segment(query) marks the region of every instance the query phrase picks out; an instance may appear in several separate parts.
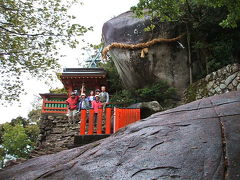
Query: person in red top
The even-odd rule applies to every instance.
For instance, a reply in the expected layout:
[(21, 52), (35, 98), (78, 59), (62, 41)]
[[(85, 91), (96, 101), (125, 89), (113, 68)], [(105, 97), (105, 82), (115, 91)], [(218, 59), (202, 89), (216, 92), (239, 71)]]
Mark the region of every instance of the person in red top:
[(75, 93), (76, 92), (72, 92), (71, 94), (71, 98), (70, 96), (66, 101), (66, 102), (68, 106), (68, 120), (69, 124), (74, 124), (75, 120), (75, 116), (77, 115), (77, 106), (79, 98)]
[(92, 107), (94, 110), (94, 123), (96, 127), (96, 125), (98, 114), (98, 109), (101, 108), (102, 108), (102, 102), (101, 104), (100, 99), (98, 95), (96, 95), (95, 98), (96, 99), (92, 101)]

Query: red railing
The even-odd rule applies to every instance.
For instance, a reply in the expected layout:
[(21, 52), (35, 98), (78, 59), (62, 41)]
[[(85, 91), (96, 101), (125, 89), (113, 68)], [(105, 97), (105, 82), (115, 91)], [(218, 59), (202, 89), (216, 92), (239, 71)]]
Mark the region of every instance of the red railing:
[(80, 135), (84, 135), (89, 134), (87, 135), (100, 134), (110, 134), (119, 130), (119, 129), (139, 120), (140, 120), (140, 109), (117, 108), (106, 108), (105, 112), (103, 112), (103, 109), (99, 109), (96, 122), (94, 124), (94, 113), (93, 109), (88, 110), (90, 111), (85, 110), (81, 110), (80, 119)]
[(140, 120), (140, 109), (124, 108), (116, 108), (114, 109), (115, 117), (114, 132), (118, 131), (121, 128), (127, 126), (127, 125), (137, 121)]

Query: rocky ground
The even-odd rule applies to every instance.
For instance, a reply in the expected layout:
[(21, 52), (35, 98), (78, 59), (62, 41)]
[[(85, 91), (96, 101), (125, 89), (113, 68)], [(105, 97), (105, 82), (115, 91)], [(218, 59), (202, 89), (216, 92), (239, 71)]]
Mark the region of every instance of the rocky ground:
[(240, 91), (233, 92), (200, 100), (163, 112), (157, 113), (136, 123), (130, 125), (122, 129), (108, 138), (80, 147), (60, 152), (55, 154), (47, 155), (31, 159), (21, 164), (4, 169), (0, 173), (1, 179), (69, 179), (73, 180), (81, 179), (85, 180), (92, 179), (132, 179), (136, 180), (143, 179), (201, 179), (226, 179), (235, 180), (240, 178)]

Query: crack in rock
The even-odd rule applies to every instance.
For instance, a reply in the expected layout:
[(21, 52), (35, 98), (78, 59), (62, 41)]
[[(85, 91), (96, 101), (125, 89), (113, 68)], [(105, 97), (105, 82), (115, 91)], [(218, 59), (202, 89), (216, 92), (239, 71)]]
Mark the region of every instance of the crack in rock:
[(162, 142), (157, 143), (150, 147), (152, 148), (148, 149), (151, 151), (152, 149), (159, 145), (163, 144), (164, 142), (165, 141), (160, 141)]
[(216, 110), (216, 106), (214, 106), (212, 101), (210, 100), (211, 103), (214, 111), (215, 112), (217, 117), (219, 121), (221, 133), (222, 147), (223, 159), (224, 157), (223, 162), (224, 160), (223, 166), (224, 164), (224, 180), (226, 180), (228, 175), (228, 158), (226, 152), (226, 138), (224, 125), (222, 121), (221, 122), (221, 118), (218, 114)]
[(181, 169), (176, 167), (170, 166), (157, 166), (159, 167), (151, 168), (147, 168), (141, 169), (132, 174), (131, 177), (135, 176), (135, 175), (144, 171), (151, 170), (167, 169), (172, 169), (176, 170)]
[(54, 174), (55, 174), (60, 171), (65, 170), (71, 169), (74, 165), (78, 163), (77, 161), (75, 162), (74, 162), (70, 164), (64, 164), (60, 166), (58, 166), (58, 167), (48, 171), (36, 178), (35, 179), (45, 178), (49, 177)]

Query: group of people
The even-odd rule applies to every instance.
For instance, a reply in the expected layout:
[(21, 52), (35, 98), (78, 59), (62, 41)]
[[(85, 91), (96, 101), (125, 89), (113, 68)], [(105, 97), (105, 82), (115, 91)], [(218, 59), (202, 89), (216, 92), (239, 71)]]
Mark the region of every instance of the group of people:
[(93, 89), (87, 97), (85, 93), (81, 93), (79, 97), (75, 92), (72, 92), (70, 97), (66, 100), (66, 102), (68, 106), (68, 118), (69, 124), (73, 124), (75, 123), (77, 114), (83, 109), (88, 109), (93, 108), (94, 112), (94, 121), (96, 124), (98, 113), (98, 109), (102, 107), (105, 112), (106, 105), (109, 104), (109, 95), (107, 91), (106, 93), (106, 88), (105, 86), (101, 86), (101, 91), (98, 89), (96, 89), (94, 93)]

